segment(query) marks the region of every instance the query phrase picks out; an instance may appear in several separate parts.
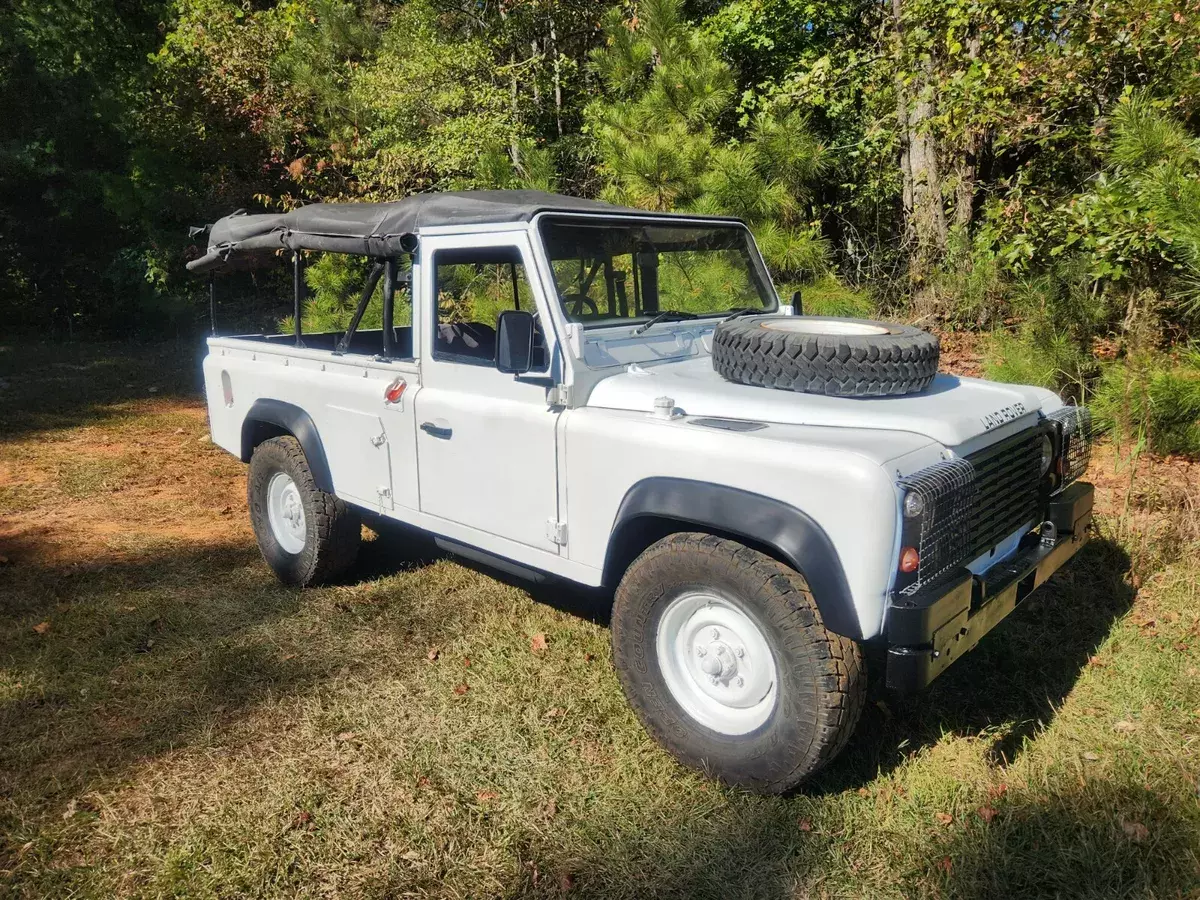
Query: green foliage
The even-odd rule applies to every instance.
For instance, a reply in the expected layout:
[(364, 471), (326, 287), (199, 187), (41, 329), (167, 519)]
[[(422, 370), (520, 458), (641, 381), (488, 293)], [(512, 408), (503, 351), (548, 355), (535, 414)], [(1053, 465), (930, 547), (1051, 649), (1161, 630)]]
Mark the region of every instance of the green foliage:
[[(988, 371), (1077, 391), (1098, 375), (1092, 345), (1125, 360), (1200, 338), (1200, 27), (1200, 9), (1171, 0), (899, 0), (890, 4), (799, 0), (632, 0), (610, 7), (580, 0), (465, 5), (454, 0), (293, 0), (248, 4), (238, 0), (85, 0), (67, 5), (14, 0), (0, 17), (0, 320), (9, 328), (53, 327), (61, 333), (188, 332), (205, 302), (203, 286), (185, 277), (186, 228), (240, 207), (288, 208), (312, 200), (392, 199), (417, 191), (478, 187), (558, 190), (645, 208), (735, 215), (746, 219), (777, 279), (806, 286), (813, 309), (856, 311), (878, 303), (887, 315), (996, 331)], [(305, 324), (341, 328), (358, 291), (331, 283), (313, 286)], [(927, 183), (945, 222), (930, 249), (912, 193)], [(920, 180), (911, 171), (912, 150), (929, 154)], [(309, 278), (334, 277), (317, 263)]]
[(781, 105), (759, 113), (747, 129), (726, 128), (735, 98), (733, 74), (711, 35), (686, 23), (679, 0), (655, 0), (640, 7), (636, 22), (625, 22), (619, 10), (610, 11), (604, 21), (606, 44), (592, 53), (592, 66), (610, 94), (591, 103), (585, 111), (586, 123), (597, 139), (601, 172), (608, 180), (602, 196), (614, 202), (658, 210), (678, 209), (740, 217), (752, 225), (769, 265), (784, 278), (825, 272), (829, 247), (808, 215), (815, 181), (824, 169), (824, 147), (811, 133), (803, 116)]
[(1200, 348), (1192, 347), (1175, 356), (1156, 353), (1135, 356), (1126, 363), (1107, 366), (1096, 386), (1091, 405), (1100, 425), (1111, 429), (1128, 442), (1145, 442), (1150, 449), (1161, 454), (1178, 453), (1200, 455)]
[(1104, 307), (1095, 301), (1086, 273), (1063, 266), (1056, 271), (1009, 286), (1008, 314), (1018, 323), (1013, 330), (999, 329), (990, 336), (983, 368), (987, 377), (1002, 381), (1037, 384), (1079, 396), (1097, 368), (1091, 354), (1091, 345), (1107, 325)]

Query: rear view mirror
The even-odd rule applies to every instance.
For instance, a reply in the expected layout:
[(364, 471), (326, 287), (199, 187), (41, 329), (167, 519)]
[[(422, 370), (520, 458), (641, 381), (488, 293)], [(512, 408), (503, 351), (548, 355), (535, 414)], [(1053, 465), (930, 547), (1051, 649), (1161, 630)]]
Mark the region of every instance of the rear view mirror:
[(512, 374), (522, 374), (529, 371), (532, 363), (534, 328), (534, 317), (530, 312), (519, 310), (505, 310), (498, 315), (497, 326), (496, 367), (500, 372)]

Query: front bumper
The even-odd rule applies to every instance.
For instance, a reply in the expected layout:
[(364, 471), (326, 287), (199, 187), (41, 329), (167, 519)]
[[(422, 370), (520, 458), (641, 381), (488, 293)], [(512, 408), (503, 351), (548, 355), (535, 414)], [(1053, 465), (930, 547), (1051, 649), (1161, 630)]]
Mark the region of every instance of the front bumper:
[(1093, 485), (1077, 481), (1050, 501), (1041, 534), (1030, 534), (1015, 554), (977, 576), (962, 568), (931, 589), (908, 596), (895, 596), (889, 608), (886, 631), (889, 647), (886, 679), (888, 687), (905, 693), (925, 687), (974, 646), (1032, 592), (1081, 549), (1092, 534)]

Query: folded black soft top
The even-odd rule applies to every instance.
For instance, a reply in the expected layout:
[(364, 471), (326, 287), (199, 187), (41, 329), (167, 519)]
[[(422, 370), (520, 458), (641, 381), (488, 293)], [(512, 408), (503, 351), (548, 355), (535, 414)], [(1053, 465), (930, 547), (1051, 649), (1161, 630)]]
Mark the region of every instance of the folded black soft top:
[(199, 273), (264, 264), (279, 250), (316, 250), (376, 257), (391, 257), (410, 248), (405, 243), (423, 227), (529, 221), (540, 212), (566, 212), (647, 216), (669, 218), (672, 214), (652, 213), (602, 202), (533, 190), (496, 190), (415, 194), (399, 201), (372, 203), (320, 203), (304, 206), (285, 214), (246, 214), (243, 210), (222, 218), (208, 228), (208, 246), (205, 255), (186, 264), (190, 271)]

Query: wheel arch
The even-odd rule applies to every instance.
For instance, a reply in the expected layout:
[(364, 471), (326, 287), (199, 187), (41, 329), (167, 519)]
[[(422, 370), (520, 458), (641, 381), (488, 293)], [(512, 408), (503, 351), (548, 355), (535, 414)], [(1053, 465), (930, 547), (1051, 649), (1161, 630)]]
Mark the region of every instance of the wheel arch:
[(606, 554), (603, 577), (605, 586), (615, 586), (631, 562), (650, 545), (672, 533), (695, 529), (736, 540), (801, 572), (807, 580), (826, 627), (834, 633), (861, 641), (862, 629), (840, 558), (828, 534), (805, 512), (776, 499), (735, 488), (679, 478), (655, 477), (638, 482), (627, 491), (617, 511)]
[(274, 399), (260, 398), (254, 402), (243, 421), (241, 429), (240, 454), (242, 461), (248, 463), (256, 447), (264, 441), (274, 437), (289, 435), (295, 437), (300, 444), (317, 488), (328, 493), (333, 493), (333, 484), (327, 457), (318, 430), (310, 415), (299, 406)]

